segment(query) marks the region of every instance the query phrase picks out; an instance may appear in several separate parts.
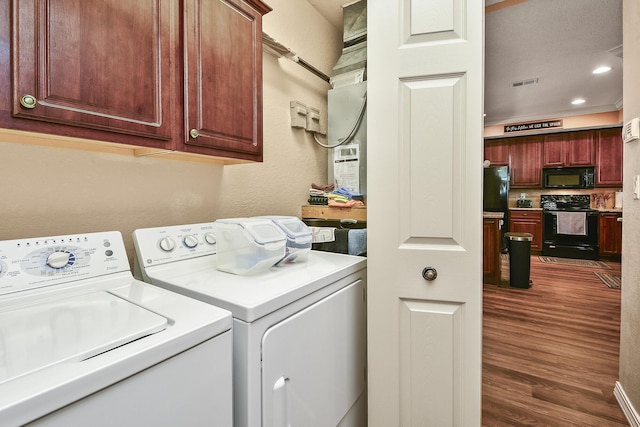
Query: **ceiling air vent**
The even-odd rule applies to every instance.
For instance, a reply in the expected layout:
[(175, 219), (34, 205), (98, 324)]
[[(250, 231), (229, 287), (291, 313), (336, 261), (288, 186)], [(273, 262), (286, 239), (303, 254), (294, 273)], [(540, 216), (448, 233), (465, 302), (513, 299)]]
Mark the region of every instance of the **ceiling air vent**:
[(539, 78), (530, 78), (532, 79), (527, 79), (519, 81), (513, 82), (511, 83), (511, 87), (513, 88), (526, 86), (531, 85), (538, 83)]

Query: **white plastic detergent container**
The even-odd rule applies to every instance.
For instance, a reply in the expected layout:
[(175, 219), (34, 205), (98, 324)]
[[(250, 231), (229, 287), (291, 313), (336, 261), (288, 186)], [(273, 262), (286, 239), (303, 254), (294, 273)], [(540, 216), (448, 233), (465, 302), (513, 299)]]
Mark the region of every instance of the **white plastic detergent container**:
[(262, 216), (254, 218), (268, 219), (274, 222), (285, 234), (287, 239), (286, 246), (286, 255), (275, 265), (280, 265), (286, 263), (295, 261), (300, 262), (306, 261), (312, 246), (312, 231), (305, 223), (295, 216)]
[(223, 271), (240, 275), (256, 274), (267, 270), (283, 258), (286, 254), (286, 235), (274, 222), (268, 219), (250, 218), (218, 219), (213, 223), (217, 241), (217, 269)]

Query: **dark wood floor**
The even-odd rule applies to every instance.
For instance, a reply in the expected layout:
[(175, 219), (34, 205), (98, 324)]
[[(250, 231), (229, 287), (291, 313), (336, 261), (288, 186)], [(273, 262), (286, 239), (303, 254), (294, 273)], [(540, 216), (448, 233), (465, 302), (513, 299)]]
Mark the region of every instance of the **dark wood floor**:
[(585, 267), (571, 267), (542, 263), (537, 256), (531, 256), (531, 277), (534, 285), (529, 289), (507, 288), (484, 284), (483, 347), (483, 426), (552, 426), (556, 427), (577, 426), (629, 426), (613, 395), (614, 384), (618, 377), (620, 303), (620, 290), (607, 288), (594, 273), (595, 271), (620, 274), (620, 263), (606, 261), (612, 269)]

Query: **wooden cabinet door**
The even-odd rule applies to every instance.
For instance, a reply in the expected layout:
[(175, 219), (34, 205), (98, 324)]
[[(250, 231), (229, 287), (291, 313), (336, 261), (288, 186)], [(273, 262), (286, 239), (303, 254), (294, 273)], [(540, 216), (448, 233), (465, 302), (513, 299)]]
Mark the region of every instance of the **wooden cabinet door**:
[(271, 9), (258, 1), (214, 0), (186, 0), (184, 4), (185, 40), (185, 103), (186, 132), (183, 151), (262, 161), (262, 15)]
[(531, 245), (532, 250), (542, 250), (542, 213), (539, 211), (510, 211), (509, 232), (519, 232), (532, 234), (533, 238)]
[(620, 128), (611, 128), (597, 131), (596, 152), (596, 186), (622, 186), (623, 172), (623, 145)]
[(542, 147), (542, 142), (541, 138), (534, 136), (529, 137), (522, 137), (512, 140), (509, 146), (511, 165), (511, 187), (519, 188), (533, 188), (541, 186)]
[(34, 122), (10, 127), (54, 133), (61, 133), (56, 126), (62, 125), (102, 132), (98, 134), (65, 132), (66, 135), (111, 139), (108, 134), (142, 137), (134, 143), (170, 149), (178, 121), (173, 119), (175, 112), (178, 29), (178, 2), (173, 0), (104, 0), (97, 2), (81, 2), (69, 0), (13, 0), (12, 38), (13, 118), (33, 119), (39, 127), (34, 128)]
[(545, 135), (543, 139), (543, 167), (561, 167), (567, 164), (567, 133), (559, 133), (553, 134)]
[(502, 243), (500, 227), (500, 223), (501, 219), (491, 218), (483, 218), (483, 283), (488, 284), (500, 284), (501, 274), (501, 261), (500, 256), (502, 247)]
[(509, 166), (509, 146), (508, 139), (497, 139), (495, 140), (485, 140), (484, 151), (484, 160), (488, 160), (491, 162), (491, 166)]
[(567, 156), (567, 166), (590, 166), (595, 164), (595, 131), (578, 131), (576, 132), (571, 132), (567, 134), (568, 139)]
[(600, 213), (599, 218), (599, 251), (600, 255), (620, 255), (622, 248), (622, 223), (617, 220), (622, 215), (614, 212)]

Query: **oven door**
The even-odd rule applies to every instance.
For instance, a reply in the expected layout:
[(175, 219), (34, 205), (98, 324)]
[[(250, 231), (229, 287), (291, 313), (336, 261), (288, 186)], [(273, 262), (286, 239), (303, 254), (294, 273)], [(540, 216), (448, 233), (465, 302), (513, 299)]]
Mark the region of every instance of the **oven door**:
[(543, 225), (544, 229), (543, 234), (543, 240), (563, 245), (585, 245), (598, 246), (598, 211), (588, 211), (584, 212), (585, 218), (585, 234), (564, 234), (558, 231), (558, 213), (564, 211), (544, 211)]

